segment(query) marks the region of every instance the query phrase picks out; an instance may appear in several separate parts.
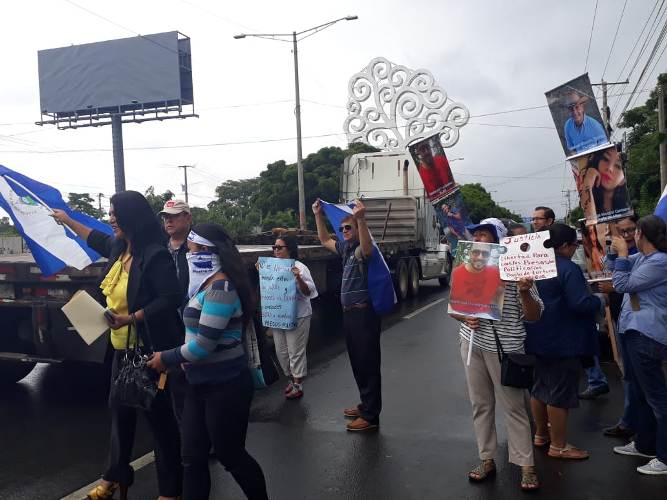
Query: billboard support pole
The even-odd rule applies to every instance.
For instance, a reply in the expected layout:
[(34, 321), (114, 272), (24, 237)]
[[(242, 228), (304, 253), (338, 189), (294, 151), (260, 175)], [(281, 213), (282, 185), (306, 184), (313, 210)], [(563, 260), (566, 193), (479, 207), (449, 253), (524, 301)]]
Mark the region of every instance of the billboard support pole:
[(114, 170), (115, 192), (117, 193), (126, 190), (124, 166), (124, 156), (122, 132), (122, 119), (120, 114), (114, 114), (111, 119), (112, 131), (113, 158), (114, 162)]
[(661, 182), (661, 190), (662, 192), (667, 184), (667, 139), (665, 139), (665, 113), (664, 90), (663, 85), (658, 82), (657, 95), (658, 93), (658, 130), (661, 137), (659, 147), (660, 180)]

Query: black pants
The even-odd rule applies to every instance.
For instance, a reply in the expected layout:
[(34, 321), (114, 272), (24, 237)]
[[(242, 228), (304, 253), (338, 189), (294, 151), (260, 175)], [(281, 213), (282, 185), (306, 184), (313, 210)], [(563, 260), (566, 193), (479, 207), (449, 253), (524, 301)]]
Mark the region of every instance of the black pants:
[(189, 385), (186, 395), (182, 422), (184, 479), (183, 500), (208, 500), (210, 490), (209, 453), (212, 444), (217, 457), (226, 470), (230, 472), (248, 498), (252, 500), (268, 500), (264, 475), (260, 466), (245, 448), (250, 406), (254, 388), (249, 370), (244, 370), (238, 377), (224, 383), (214, 384)]
[[(154, 440), (155, 462), (157, 471), (159, 495), (173, 497), (180, 495), (182, 487), (182, 471), (180, 449), (180, 436), (178, 427), (172, 411), (170, 394), (167, 386), (165, 390), (159, 391), (150, 411), (144, 411), (120, 405), (110, 404), (111, 416), (111, 434), (109, 458), (109, 466), (102, 478), (106, 480), (130, 486), (134, 479), (134, 471), (130, 465), (135, 435), (137, 418), (137, 413), (143, 413), (147, 419), (153, 434)], [(117, 351), (114, 356), (112, 371), (112, 382), (117, 375), (122, 351)]]
[(352, 309), (344, 312), (344, 327), (347, 349), (354, 377), (359, 390), (361, 402), (359, 407), (362, 417), (370, 423), (378, 424), (382, 405), (381, 386), (381, 350), (380, 346), (381, 318), (370, 308), (363, 309)]
[(186, 392), (188, 385), (184, 372), (181, 365), (170, 370), (168, 378), (169, 382), (169, 387), (171, 396), (173, 413), (180, 428), (182, 421), (182, 417)]

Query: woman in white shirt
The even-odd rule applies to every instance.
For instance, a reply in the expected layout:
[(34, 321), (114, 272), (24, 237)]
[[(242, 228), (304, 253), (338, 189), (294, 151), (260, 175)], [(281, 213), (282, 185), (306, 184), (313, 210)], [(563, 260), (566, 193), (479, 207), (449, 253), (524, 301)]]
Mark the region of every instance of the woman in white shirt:
[(297, 399), (303, 396), (302, 380), (307, 375), (307, 362), (306, 351), (312, 313), (310, 301), (318, 295), (315, 285), (308, 267), (298, 260), (298, 244), (295, 236), (283, 236), (278, 238), (273, 246), (274, 256), (278, 258), (296, 260), (292, 270), (296, 280), (297, 296), (297, 325), (294, 329), (288, 330), (273, 328), (269, 329), (273, 337), (277, 356), (284, 373), (291, 380), (284, 391), (286, 399)]

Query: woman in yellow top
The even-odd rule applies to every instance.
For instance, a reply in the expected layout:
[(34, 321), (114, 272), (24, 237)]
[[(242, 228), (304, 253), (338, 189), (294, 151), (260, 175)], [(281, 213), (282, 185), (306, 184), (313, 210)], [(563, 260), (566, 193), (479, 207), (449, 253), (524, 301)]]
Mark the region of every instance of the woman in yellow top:
[[(178, 310), (182, 297), (173, 261), (162, 241), (161, 228), (146, 199), (139, 192), (125, 191), (111, 197), (110, 223), (114, 233), (113, 237), (87, 227), (69, 218), (65, 212), (54, 210), (54, 218), (71, 228), (92, 248), (110, 260), (100, 287), (108, 308), (114, 311), (107, 318), (111, 331), (111, 341), (115, 352), (112, 370), (112, 380), (117, 376), (120, 361), (126, 348), (128, 331), (131, 331), (130, 346), (135, 344), (137, 331), (142, 343), (150, 343), (155, 351), (169, 350), (183, 343), (184, 329)], [(111, 403), (111, 436), (109, 465), (100, 484), (87, 495), (90, 500), (110, 499), (116, 490), (120, 490), (121, 498), (126, 498), (128, 488), (133, 482), (134, 472), (130, 464), (138, 411), (145, 414), (154, 436), (159, 494), (159, 500), (173, 499), (180, 495), (182, 486), (182, 474), (179, 431), (172, 410), (168, 390), (158, 392), (151, 409), (145, 412)]]

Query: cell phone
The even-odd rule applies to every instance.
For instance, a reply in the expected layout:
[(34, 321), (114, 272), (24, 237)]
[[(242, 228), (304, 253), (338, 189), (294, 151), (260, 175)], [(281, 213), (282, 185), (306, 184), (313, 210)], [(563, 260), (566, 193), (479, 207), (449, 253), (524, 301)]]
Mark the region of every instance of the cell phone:
[(109, 321), (113, 323), (116, 312), (114, 309), (107, 309), (104, 312), (104, 314), (105, 318)]

